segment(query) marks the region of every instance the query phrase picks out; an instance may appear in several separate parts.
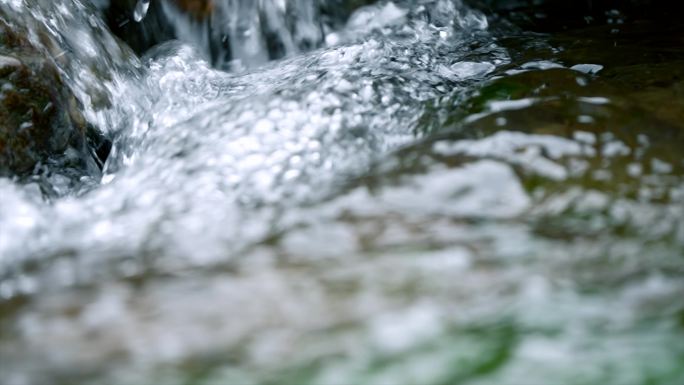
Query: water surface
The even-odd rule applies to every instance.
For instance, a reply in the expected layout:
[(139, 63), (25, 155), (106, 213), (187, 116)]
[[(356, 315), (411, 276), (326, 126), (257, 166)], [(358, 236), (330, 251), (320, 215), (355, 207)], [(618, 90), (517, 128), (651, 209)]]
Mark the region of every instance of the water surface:
[(448, 0), (380, 2), (354, 11), (346, 22), (329, 23), (312, 46), (293, 45), (279, 60), (269, 61), (264, 46), (248, 55), (237, 49), (222, 63), (194, 35), (158, 45), (139, 57), (112, 37), (95, 6), (80, 0), (0, 0), (1, 17), (38, 35), (47, 33), (68, 59), (57, 62), (90, 122), (114, 143), (102, 173), (78, 177), (50, 167), (31, 178), (0, 178), (0, 383), (13, 384), (350, 384), (678, 384), (684, 381), (684, 167), (684, 29), (656, 18), (616, 13), (590, 24), (532, 33), (509, 22), (516, 15)]

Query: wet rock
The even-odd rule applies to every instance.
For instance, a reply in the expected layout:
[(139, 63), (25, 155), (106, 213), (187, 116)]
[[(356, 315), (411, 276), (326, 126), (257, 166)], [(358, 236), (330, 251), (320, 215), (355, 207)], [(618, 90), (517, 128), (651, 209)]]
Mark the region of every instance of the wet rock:
[(83, 169), (93, 169), (95, 164), (87, 148), (86, 139), (89, 129), (86, 121), (79, 110), (79, 103), (63, 81), (55, 64), (31, 43), (21, 29), (0, 21), (0, 176), (29, 175), (38, 163), (46, 162), (50, 159), (59, 158), (64, 164)]

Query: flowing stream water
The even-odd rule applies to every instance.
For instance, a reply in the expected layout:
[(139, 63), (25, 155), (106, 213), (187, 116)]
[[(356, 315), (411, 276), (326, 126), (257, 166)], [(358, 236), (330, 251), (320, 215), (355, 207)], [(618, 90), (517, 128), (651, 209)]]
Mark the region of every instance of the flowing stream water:
[[(173, 22), (179, 39), (160, 44), (139, 57), (109, 32), (97, 3), (84, 0), (0, 0), (0, 17), (53, 57), (88, 122), (113, 143), (102, 171), (75, 174), (51, 166), (29, 178), (0, 178), (0, 384), (494, 384), (681, 384), (684, 380), (684, 39), (683, 28), (632, 21), (615, 10), (605, 24), (552, 34), (526, 32), (500, 15), (453, 0), (362, 1), (347, 15), (333, 18), (315, 10), (347, 6), (340, 0), (216, 1), (211, 21), (197, 22), (169, 4), (162, 10)], [(131, 22), (144, 21), (151, 2), (141, 1), (131, 9)]]

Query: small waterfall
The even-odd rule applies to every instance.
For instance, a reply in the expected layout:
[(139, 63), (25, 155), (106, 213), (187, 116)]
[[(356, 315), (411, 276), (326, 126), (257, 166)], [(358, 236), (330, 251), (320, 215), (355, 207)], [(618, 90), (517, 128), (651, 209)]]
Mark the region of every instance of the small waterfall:
[[(334, 19), (322, 13), (331, 8), (332, 0), (216, 0), (212, 2), (202, 1), (206, 6), (192, 6), (182, 1), (162, 1), (163, 13), (173, 26), (177, 37), (198, 47), (213, 61), (216, 67), (236, 70), (253, 67), (274, 59), (292, 56), (296, 54), (322, 45), (325, 34), (331, 30)], [(135, 15), (141, 14), (138, 9), (142, 10), (149, 2), (140, 0)], [(211, 12), (197, 12), (203, 8)]]
[[(466, 7), (459, 1), (429, 0), (406, 0), (375, 2), (368, 0), (205, 0), (194, 2), (179, 0), (162, 0), (160, 5), (165, 18), (172, 24), (177, 38), (200, 48), (207, 59), (211, 59), (215, 67), (222, 69), (237, 70), (258, 66), (270, 60), (293, 56), (312, 49), (327, 45), (333, 45), (338, 42), (336, 32), (346, 25), (352, 14), (372, 15), (370, 19), (360, 22), (358, 17), (352, 22), (355, 29), (373, 29), (375, 25), (383, 25), (387, 21), (377, 20), (392, 18), (392, 13), (375, 12), (379, 9), (406, 9), (423, 10), (430, 21), (443, 26), (455, 24), (459, 27), (485, 29), (487, 25), (484, 16)], [(150, 2), (141, 0), (137, 4), (135, 15), (140, 15)], [(367, 12), (356, 12), (361, 8), (370, 8)], [(367, 22), (371, 24), (360, 25)]]

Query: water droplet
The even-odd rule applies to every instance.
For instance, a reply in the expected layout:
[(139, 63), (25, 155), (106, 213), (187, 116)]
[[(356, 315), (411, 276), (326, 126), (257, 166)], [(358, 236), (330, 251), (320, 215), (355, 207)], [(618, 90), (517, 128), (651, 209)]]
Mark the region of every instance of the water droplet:
[(134, 10), (134, 14), (133, 14), (135, 22), (141, 22), (144, 17), (145, 17), (147, 13), (149, 8), (150, 0), (138, 0), (138, 1)]

